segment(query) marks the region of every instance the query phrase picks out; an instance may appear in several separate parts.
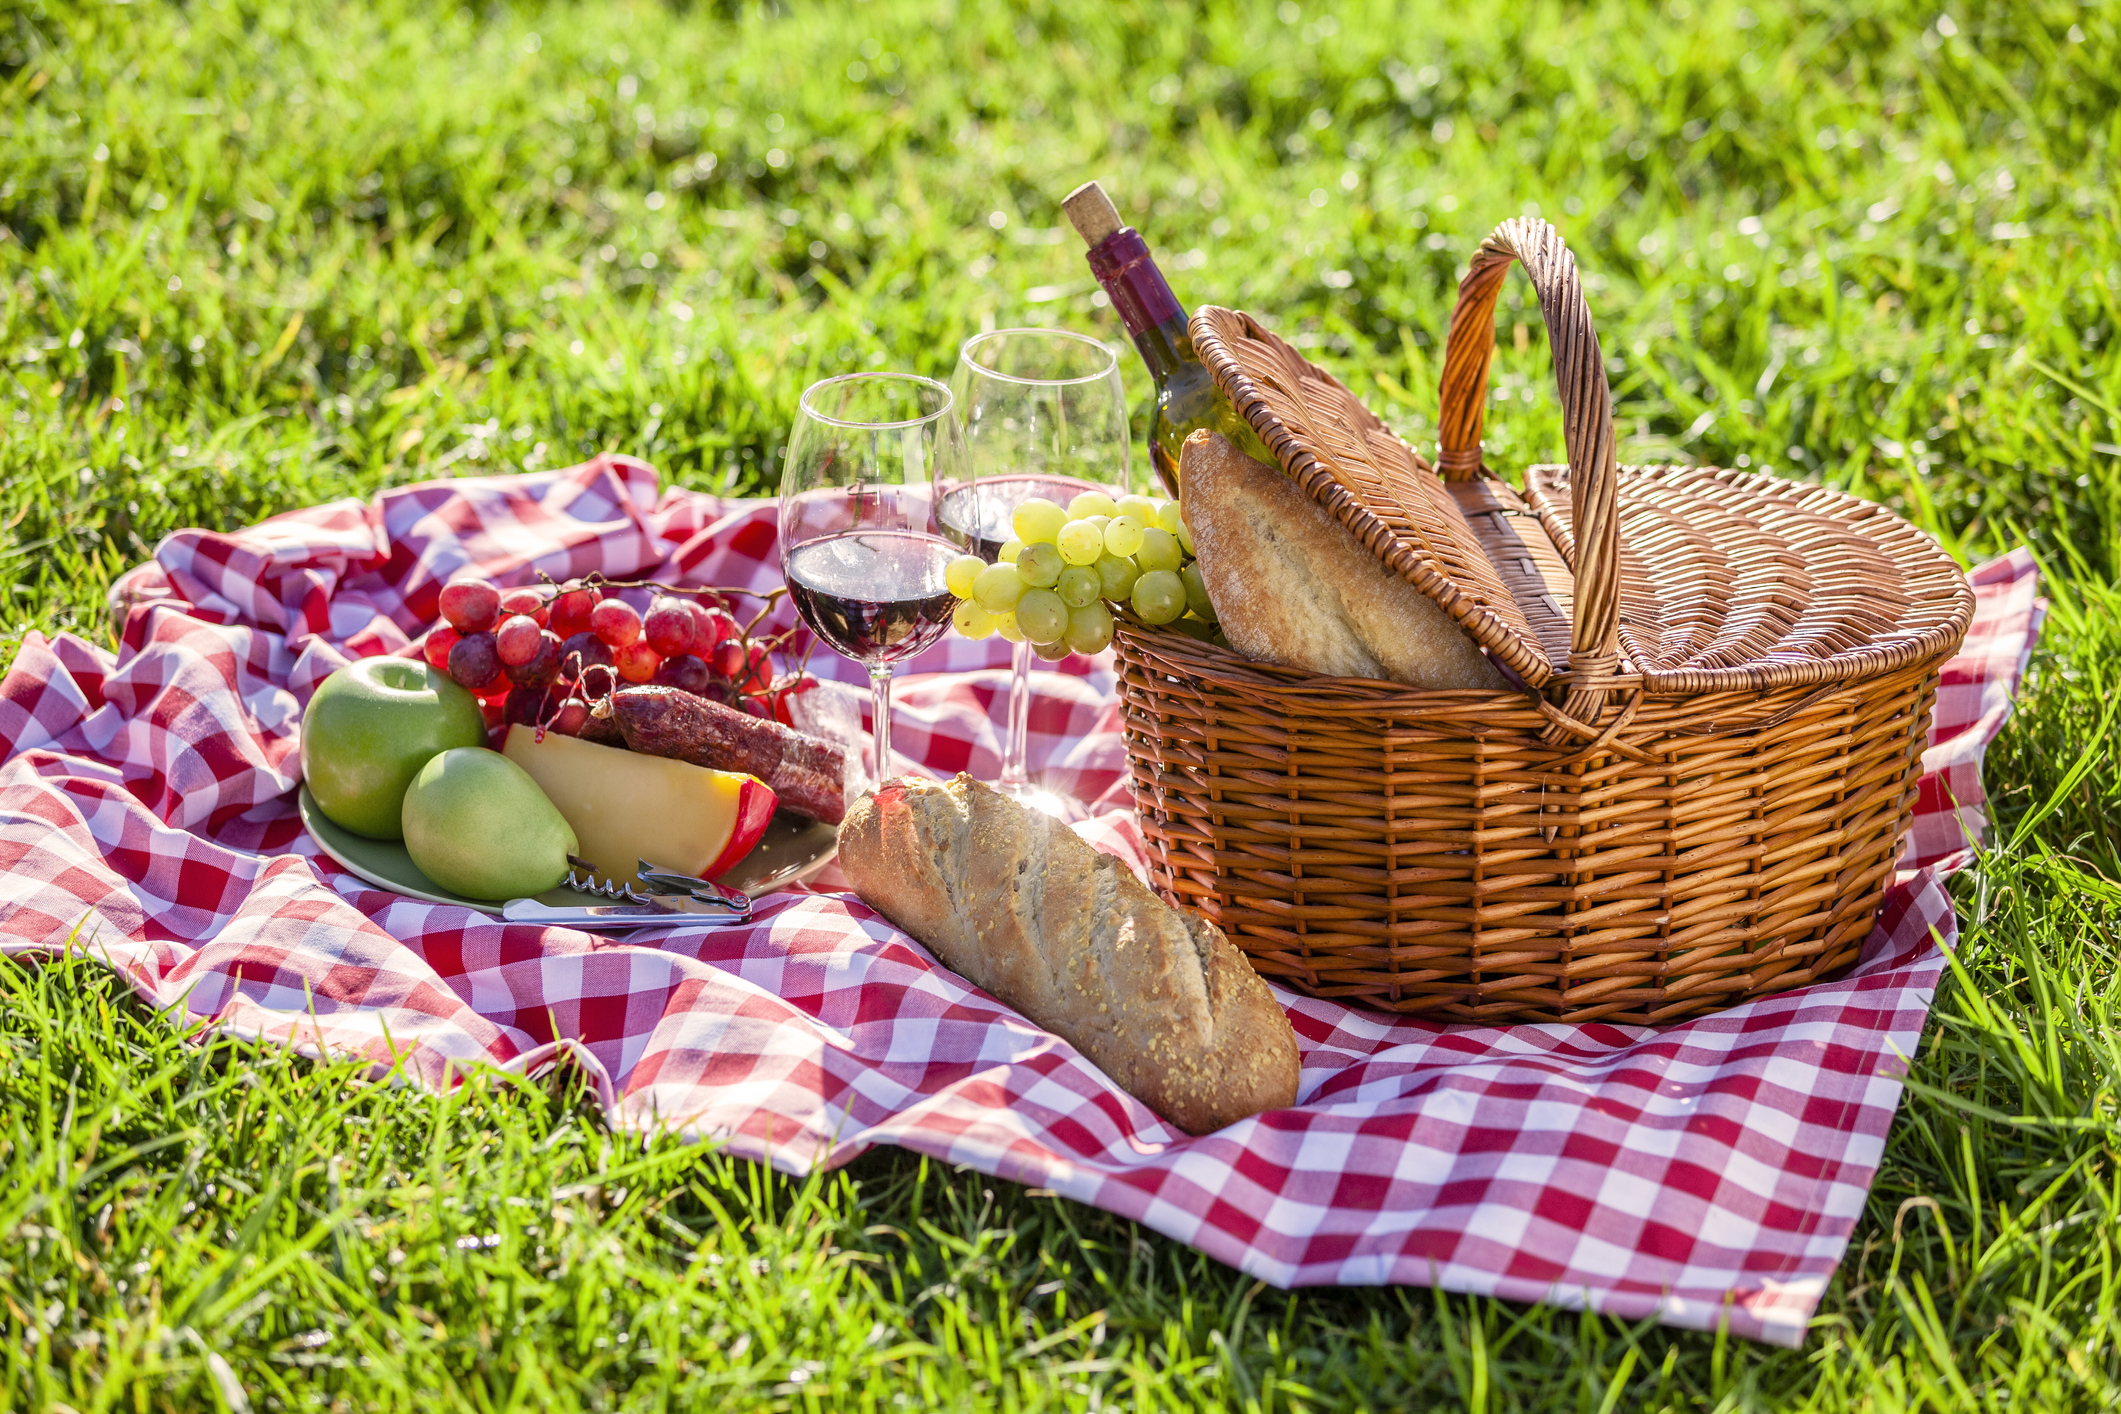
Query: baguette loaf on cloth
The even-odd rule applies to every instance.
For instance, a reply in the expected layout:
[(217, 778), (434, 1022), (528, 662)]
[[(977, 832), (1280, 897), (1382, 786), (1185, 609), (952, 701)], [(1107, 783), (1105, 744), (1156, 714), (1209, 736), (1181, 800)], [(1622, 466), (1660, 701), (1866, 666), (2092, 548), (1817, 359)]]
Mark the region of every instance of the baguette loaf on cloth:
[(1443, 609), (1386, 565), (1281, 470), (1247, 456), (1219, 434), (1200, 429), (1187, 438), (1180, 455), (1184, 513), (1210, 600), (1231, 647), (1248, 658), (1330, 676), (1391, 680), (1422, 689), (1507, 689), (1509, 683), (1476, 644)]
[(1123, 1089), (1188, 1134), (1207, 1134), (1258, 1112), (1291, 1106), (1298, 1095), (1299, 1055), (1293, 1027), (1263, 981), (1213, 923), (1163, 903), (1118, 860), (1093, 848), (1065, 825), (960, 774), (947, 784), (909, 777), (891, 780), (850, 807), (839, 835), (839, 866), (856, 893), (955, 971), (1075, 1047)]

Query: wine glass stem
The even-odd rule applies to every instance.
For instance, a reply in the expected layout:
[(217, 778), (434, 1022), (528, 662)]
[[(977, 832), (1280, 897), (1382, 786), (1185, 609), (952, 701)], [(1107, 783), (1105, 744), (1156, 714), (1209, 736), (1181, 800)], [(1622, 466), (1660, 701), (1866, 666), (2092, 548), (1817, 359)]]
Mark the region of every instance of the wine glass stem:
[(871, 781), (873, 785), (880, 785), (891, 773), (891, 718), (890, 713), (892, 668), (888, 663), (869, 667), (872, 692), (872, 732), (874, 759)]
[(1028, 713), (1030, 702), (1029, 676), (1032, 651), (1029, 641), (1018, 641), (1013, 647), (1011, 676), (1007, 708), (1005, 747), (999, 784), (1005, 792), (1028, 785), (1027, 758), (1028, 734)]

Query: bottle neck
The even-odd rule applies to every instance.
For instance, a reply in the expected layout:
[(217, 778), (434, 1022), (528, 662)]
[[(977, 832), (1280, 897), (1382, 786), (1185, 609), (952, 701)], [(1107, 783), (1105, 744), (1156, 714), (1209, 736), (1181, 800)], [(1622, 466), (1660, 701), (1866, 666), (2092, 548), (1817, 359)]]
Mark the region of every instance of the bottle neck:
[(1160, 385), (1182, 364), (1193, 361), (1185, 311), (1156, 265), (1143, 238), (1130, 226), (1113, 233), (1088, 251), (1087, 257), (1096, 278), (1108, 295), (1154, 379)]

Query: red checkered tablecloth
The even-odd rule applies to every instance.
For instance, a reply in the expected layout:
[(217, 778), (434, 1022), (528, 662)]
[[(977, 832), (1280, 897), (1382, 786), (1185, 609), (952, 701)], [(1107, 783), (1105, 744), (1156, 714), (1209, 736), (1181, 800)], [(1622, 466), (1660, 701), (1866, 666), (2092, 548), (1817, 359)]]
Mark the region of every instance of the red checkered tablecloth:
[[(127, 614), (115, 654), (70, 635), (28, 635), (0, 687), (0, 948), (17, 957), (92, 948), (176, 1022), (208, 1021), (225, 1033), (368, 1057), (438, 1086), (468, 1063), (528, 1072), (565, 1058), (592, 1076), (615, 1126), (675, 1125), (792, 1172), (843, 1162), (876, 1143), (896, 1144), (1122, 1213), (1276, 1285), (1407, 1283), (1572, 1305), (1796, 1344), (1859, 1217), (1955, 925), (1941, 876), (1964, 862), (1983, 821), (1979, 760), (2008, 712), (2041, 618), (2032, 561), (2023, 551), (1975, 571), (1979, 610), (1965, 650), (1945, 671), (1914, 841), (1859, 965), (1846, 977), (1670, 1028), (1538, 1025), (1485, 1029), (1396, 1021), (1282, 993), (1303, 1049), (1301, 1104), (1194, 1139), (1169, 1128), (1061, 1041), (971, 988), (855, 898), (825, 891), (772, 896), (747, 929), (612, 939), (520, 925), (381, 892), (320, 856), (295, 818), (300, 710), (319, 681), (350, 658), (399, 649), (433, 617), (439, 583), (469, 564), (509, 582), (586, 573), (765, 587), (779, 582), (772, 506), (662, 489), (647, 465), (609, 456), (564, 472), (416, 485), (281, 516), (238, 533), (179, 532), (113, 590)], [(1140, 867), (1107, 661), (1037, 674), (1031, 761), (1053, 784), (1101, 804), (1085, 835)], [(915, 663), (899, 689), (895, 743), (911, 769), (996, 773), (1002, 646), (951, 640)], [(819, 655), (857, 703), (853, 665)]]

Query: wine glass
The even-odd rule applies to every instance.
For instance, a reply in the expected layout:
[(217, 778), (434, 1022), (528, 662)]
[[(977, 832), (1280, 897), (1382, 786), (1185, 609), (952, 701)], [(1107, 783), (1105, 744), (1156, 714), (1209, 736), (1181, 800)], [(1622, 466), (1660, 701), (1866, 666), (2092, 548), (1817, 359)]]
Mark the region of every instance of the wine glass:
[[(1018, 505), (1035, 496), (1064, 505), (1084, 490), (1132, 489), (1131, 436), (1117, 360), (1111, 348), (1091, 337), (1055, 329), (1021, 328), (982, 333), (964, 343), (952, 381), (974, 481), (942, 502), (942, 531), (991, 563), (1012, 535), (1011, 520)], [(1024, 804), (1067, 820), (1082, 817), (1080, 804), (1029, 781), (1026, 763), (1031, 645), (1014, 644), (1001, 776), (994, 787)]]
[(886, 373), (857, 373), (823, 380), (805, 390), (786, 450), (779, 507), (779, 540), (785, 580), (796, 608), (809, 627), (836, 652), (868, 667), (873, 697), (873, 784), (890, 776), (890, 687), (893, 665), (928, 649), (948, 631), (955, 602), (946, 585), (947, 566), (962, 551), (938, 533), (937, 505), (969, 480), (964, 444), (949, 387), (931, 378)]

